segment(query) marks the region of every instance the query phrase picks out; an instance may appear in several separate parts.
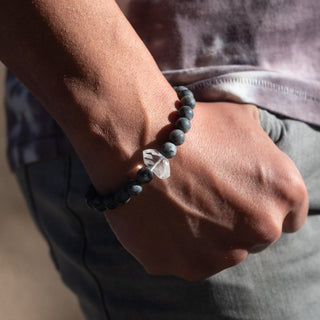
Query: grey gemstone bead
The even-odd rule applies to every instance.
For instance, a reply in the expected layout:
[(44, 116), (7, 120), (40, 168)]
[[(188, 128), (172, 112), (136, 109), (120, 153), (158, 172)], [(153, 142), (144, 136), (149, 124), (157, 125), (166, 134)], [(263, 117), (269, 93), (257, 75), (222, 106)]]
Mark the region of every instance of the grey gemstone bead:
[(181, 100), (181, 106), (188, 106), (192, 108), (193, 110), (196, 104), (196, 102), (193, 96), (187, 95), (188, 96), (184, 96)]
[(191, 123), (190, 122), (187, 118), (183, 117), (179, 118), (175, 124), (176, 128), (181, 130), (185, 133), (189, 131), (191, 127)]
[(143, 189), (139, 182), (136, 180), (133, 179), (129, 181), (126, 187), (127, 192), (131, 195), (133, 195), (135, 196), (141, 193)]
[(167, 142), (163, 144), (160, 151), (162, 155), (166, 157), (167, 159), (171, 158), (175, 156), (177, 152), (177, 148), (176, 147), (173, 143), (169, 142)]
[(175, 89), (177, 93), (182, 91), (189, 90), (187, 87), (183, 86), (177, 86), (173, 88)]
[(126, 190), (125, 189), (121, 189), (115, 193), (114, 197), (116, 201), (117, 202), (123, 204), (125, 204), (129, 202), (130, 200), (130, 196)]
[(106, 207), (102, 198), (98, 195), (92, 200), (91, 204), (92, 202), (92, 207), (99, 211), (103, 211), (107, 208)]
[(194, 114), (193, 115), (193, 111), (191, 107), (187, 106), (184, 106), (180, 108), (178, 112), (179, 117), (183, 117), (189, 119), (187, 120), (191, 120), (192, 119)]
[(112, 210), (118, 207), (119, 204), (115, 199), (114, 195), (108, 195), (104, 197), (103, 200), (106, 207), (107, 208), (110, 210)]
[(181, 99), (186, 96), (189, 96), (194, 97), (192, 92), (189, 90), (183, 90), (185, 91), (180, 91), (178, 94), (179, 99)]
[(141, 184), (150, 182), (153, 178), (153, 173), (150, 168), (146, 167), (142, 167), (137, 173), (137, 179)]
[(170, 133), (169, 138), (172, 143), (176, 145), (182, 145), (185, 140), (185, 135), (183, 131), (179, 129), (175, 129)]

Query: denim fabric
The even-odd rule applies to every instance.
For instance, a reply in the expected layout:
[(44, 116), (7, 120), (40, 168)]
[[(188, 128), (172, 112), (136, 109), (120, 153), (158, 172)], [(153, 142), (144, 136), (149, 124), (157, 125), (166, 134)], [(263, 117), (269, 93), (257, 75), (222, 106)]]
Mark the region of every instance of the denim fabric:
[(64, 282), (77, 294), (84, 312), (89, 320), (209, 320), (229, 319), (238, 320), (320, 320), (320, 252), (319, 248), (320, 238), (320, 130), (298, 121), (278, 118), (268, 112), (260, 110), (260, 123), (281, 149), (288, 153), (298, 166), (306, 182), (310, 198), (310, 214), (304, 227), (295, 234), (284, 234), (275, 245), (258, 254), (251, 255), (240, 265), (226, 270), (204, 281), (196, 282), (188, 282), (171, 276), (149, 276), (131, 255), (126, 252), (111, 231), (102, 214), (87, 208), (83, 197), (90, 180), (77, 156), (64, 157), (30, 164), (19, 168), (16, 174), (36, 222), (49, 244), (53, 258)]

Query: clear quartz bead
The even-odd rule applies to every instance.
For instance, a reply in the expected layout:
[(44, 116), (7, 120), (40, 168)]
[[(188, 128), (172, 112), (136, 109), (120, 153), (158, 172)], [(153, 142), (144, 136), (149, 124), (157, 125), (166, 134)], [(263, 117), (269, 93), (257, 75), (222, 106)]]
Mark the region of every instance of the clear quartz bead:
[(143, 160), (145, 165), (151, 169), (151, 170), (158, 178), (162, 179), (166, 179), (171, 176), (170, 175), (170, 169), (169, 160), (165, 157), (158, 151), (154, 149), (147, 149), (143, 151)]

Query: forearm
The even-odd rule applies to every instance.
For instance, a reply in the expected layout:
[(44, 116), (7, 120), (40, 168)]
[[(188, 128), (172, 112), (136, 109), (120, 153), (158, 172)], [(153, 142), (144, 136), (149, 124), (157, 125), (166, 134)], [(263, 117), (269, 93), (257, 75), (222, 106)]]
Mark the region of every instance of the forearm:
[[(168, 123), (167, 117), (174, 105), (175, 94), (163, 77), (150, 54), (114, 2), (97, 0), (90, 1), (80, 0), (67, 1), (41, 0), (32, 1), (12, 0), (4, 0), (1, 5), (0, 16), (1, 25), (0, 40), (0, 58), (26, 85), (38, 98), (53, 117), (57, 120), (68, 136), (87, 166), (91, 166), (96, 169), (100, 162), (104, 163), (105, 176), (116, 171), (112, 167), (116, 159), (118, 172), (134, 164), (133, 155), (139, 148), (152, 142), (157, 132)], [(109, 188), (104, 181), (107, 177), (102, 177), (97, 172), (97, 177), (93, 177), (100, 190)], [(108, 176), (110, 184), (119, 183)], [(98, 156), (93, 160), (93, 153)]]

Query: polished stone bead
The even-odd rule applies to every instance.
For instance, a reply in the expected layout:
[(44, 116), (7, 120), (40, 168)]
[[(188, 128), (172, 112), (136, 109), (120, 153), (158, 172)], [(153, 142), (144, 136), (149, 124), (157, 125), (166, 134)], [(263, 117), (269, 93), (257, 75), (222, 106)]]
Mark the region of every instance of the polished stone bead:
[(125, 189), (121, 189), (115, 193), (114, 197), (116, 202), (123, 204), (125, 204), (129, 202), (130, 200), (130, 196), (126, 190)]
[(108, 196), (104, 196), (103, 199), (104, 203), (107, 209), (112, 210), (118, 207), (119, 204), (115, 199), (114, 195), (106, 195)]
[(187, 120), (191, 120), (192, 119), (194, 114), (193, 115), (193, 111), (191, 107), (187, 106), (184, 106), (180, 108), (178, 112), (179, 117), (183, 117), (189, 119)]
[(131, 179), (128, 183), (126, 187), (127, 192), (131, 195), (133, 195), (135, 196), (141, 193), (143, 189), (141, 185), (137, 180)]
[(183, 131), (179, 129), (175, 129), (170, 133), (169, 138), (172, 143), (176, 145), (182, 145), (185, 140), (185, 135)]
[(190, 122), (187, 118), (183, 117), (180, 118), (176, 121), (175, 126), (176, 128), (181, 130), (185, 133), (189, 131), (191, 127), (191, 123)]
[(137, 179), (141, 184), (150, 182), (153, 178), (153, 173), (150, 168), (146, 167), (142, 167), (137, 173)]
[(169, 142), (167, 142), (163, 144), (160, 151), (162, 155), (169, 159), (175, 156), (177, 152), (177, 148), (176, 147), (173, 143)]
[(193, 96), (187, 95), (188, 96), (184, 96), (181, 100), (181, 106), (188, 106), (192, 108), (193, 110), (196, 104), (195, 98)]

